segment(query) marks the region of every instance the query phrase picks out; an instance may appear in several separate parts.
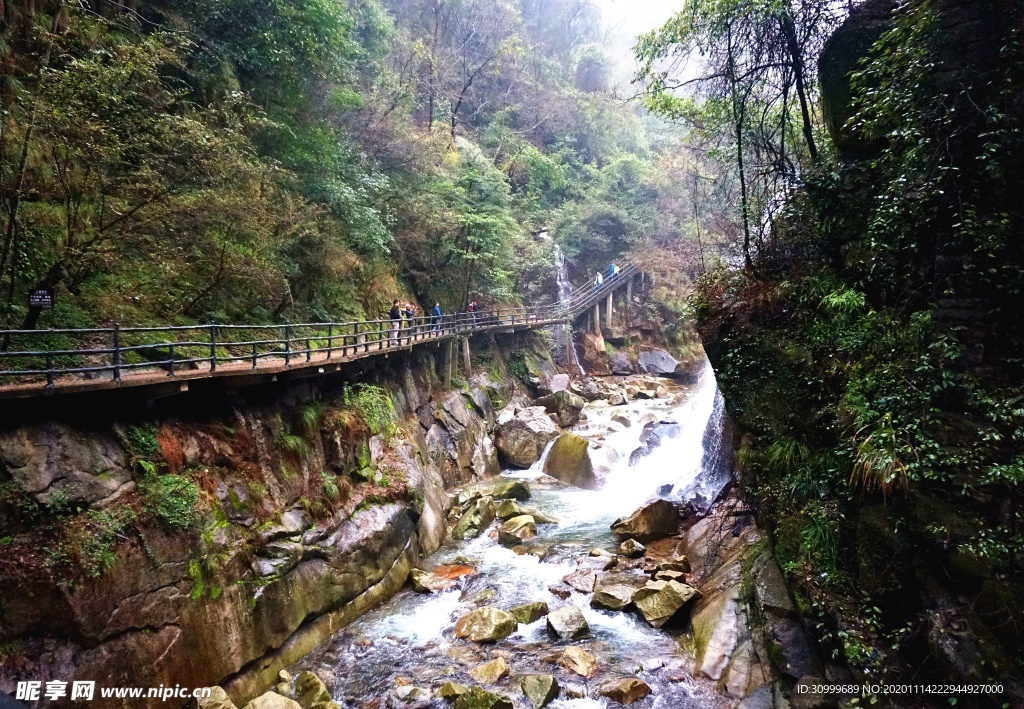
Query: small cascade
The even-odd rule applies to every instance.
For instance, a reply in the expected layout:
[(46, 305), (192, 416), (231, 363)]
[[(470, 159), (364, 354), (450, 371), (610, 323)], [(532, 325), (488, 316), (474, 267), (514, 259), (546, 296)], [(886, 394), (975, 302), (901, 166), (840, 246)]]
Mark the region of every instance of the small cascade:
[[(555, 257), (556, 279), (559, 303), (567, 306), (570, 302), (573, 290), (571, 282), (568, 275), (568, 271), (564, 254), (558, 245), (554, 243), (553, 248)], [(570, 343), (566, 356), (566, 366), (574, 364), (580, 375), (587, 375), (575, 349), (575, 343), (572, 337), (571, 325), (566, 324), (559, 327), (560, 345), (564, 343)]]

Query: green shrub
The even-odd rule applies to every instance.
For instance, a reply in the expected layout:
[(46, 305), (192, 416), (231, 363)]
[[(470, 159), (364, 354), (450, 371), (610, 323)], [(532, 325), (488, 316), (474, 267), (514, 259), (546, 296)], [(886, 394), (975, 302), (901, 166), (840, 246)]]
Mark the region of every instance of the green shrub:
[(128, 507), (113, 507), (107, 510), (90, 510), (76, 517), (65, 526), (60, 552), (58, 558), (75, 564), (87, 577), (98, 578), (111, 570), (117, 562), (115, 547), (118, 541), (126, 538), (124, 534), (136, 519), (135, 511)]
[(352, 407), (356, 410), (365, 423), (372, 435), (382, 435), (389, 440), (398, 435), (397, 418), (393, 403), (386, 390), (381, 387), (367, 384), (360, 384), (354, 387), (346, 385), (343, 396), (345, 405)]
[(142, 477), (138, 484), (138, 488), (143, 500), (143, 504), (146, 514), (156, 518), (171, 530), (192, 528), (198, 520), (198, 490), (194, 482), (187, 477), (178, 475), (150, 473)]

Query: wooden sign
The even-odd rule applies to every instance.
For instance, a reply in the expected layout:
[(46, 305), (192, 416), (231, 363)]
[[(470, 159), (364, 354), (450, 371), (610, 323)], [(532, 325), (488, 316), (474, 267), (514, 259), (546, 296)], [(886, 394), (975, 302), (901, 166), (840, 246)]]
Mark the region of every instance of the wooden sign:
[(42, 309), (52, 309), (54, 305), (54, 295), (51, 289), (40, 288), (30, 291), (28, 299), (29, 306)]

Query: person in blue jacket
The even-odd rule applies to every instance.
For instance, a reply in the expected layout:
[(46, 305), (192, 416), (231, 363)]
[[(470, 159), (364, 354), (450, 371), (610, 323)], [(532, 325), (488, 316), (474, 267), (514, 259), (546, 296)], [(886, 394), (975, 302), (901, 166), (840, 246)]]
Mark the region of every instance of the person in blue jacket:
[(442, 311), (440, 306), (438, 302), (436, 302), (432, 310), (432, 316), (433, 328), (431, 328), (435, 331), (440, 331), (442, 316)]

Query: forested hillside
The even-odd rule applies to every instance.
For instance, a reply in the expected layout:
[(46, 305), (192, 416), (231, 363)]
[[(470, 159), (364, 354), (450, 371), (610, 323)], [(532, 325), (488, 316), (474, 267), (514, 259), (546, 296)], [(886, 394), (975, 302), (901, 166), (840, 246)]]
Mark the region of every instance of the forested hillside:
[[(693, 310), (729, 406), (742, 430), (739, 458), (747, 487), (772, 531), (774, 547), (823, 650), (861, 680), (1004, 682), (1021, 697), (1024, 534), (1024, 389), (1022, 204), (1023, 20), (1020, 3), (870, 0), (857, 5), (838, 31), (828, 13), (838, 3), (692, 2), (665, 27), (643, 39), (638, 49), (651, 109), (715, 134), (731, 155), (742, 190), (743, 268), (722, 268), (701, 280)], [(791, 39), (820, 57), (820, 83), (810, 62), (796, 62)], [(705, 63), (693, 79), (672, 63), (699, 55)], [(888, 698), (898, 705), (935, 698)]]
[[(534, 237), (544, 227), (556, 233), (582, 278), (628, 249), (660, 240), (672, 247), (691, 202), (680, 202), (678, 140), (624, 99), (609, 94), (608, 62), (597, 43), (601, 20), (589, 2), (382, 0), (278, 0), (22, 2), (8, 0), (0, 6), (3, 120), (0, 136), (0, 309), (6, 327), (81, 327), (107, 323), (277, 322), (379, 316), (394, 297), (412, 298), (429, 308), (438, 299), (447, 310), (464, 307), (470, 299), (503, 305), (552, 297), (552, 245)], [(57, 308), (43, 314), (26, 306), (26, 293), (41, 286), (55, 290)]]

